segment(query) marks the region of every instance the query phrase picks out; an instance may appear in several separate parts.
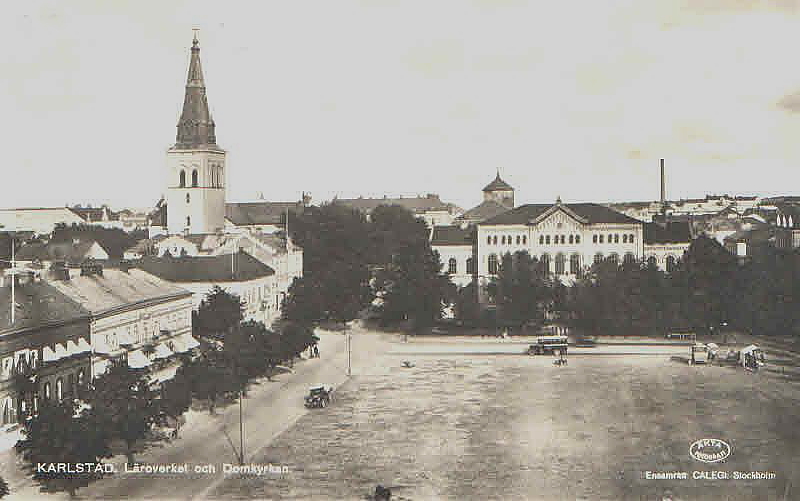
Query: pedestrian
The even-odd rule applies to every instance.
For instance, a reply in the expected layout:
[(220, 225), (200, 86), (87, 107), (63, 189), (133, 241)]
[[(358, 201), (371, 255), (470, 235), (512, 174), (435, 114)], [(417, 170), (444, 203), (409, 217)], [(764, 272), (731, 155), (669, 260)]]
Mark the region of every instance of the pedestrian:
[(314, 352), (315, 358), (319, 358), (320, 357), (318, 345), (314, 345)]

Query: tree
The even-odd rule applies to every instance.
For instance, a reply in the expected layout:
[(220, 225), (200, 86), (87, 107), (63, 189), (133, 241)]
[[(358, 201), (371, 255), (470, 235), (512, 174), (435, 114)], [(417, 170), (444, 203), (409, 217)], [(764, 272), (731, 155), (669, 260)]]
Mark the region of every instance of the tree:
[[(24, 422), (23, 432), (25, 437), (16, 444), (15, 448), (25, 461), (25, 467), (45, 492), (56, 492), (67, 491), (73, 498), (78, 489), (101, 477), (102, 473), (93, 468), (86, 468), (85, 463), (97, 463), (103, 458), (112, 457), (109, 445), (110, 438), (103, 426), (98, 426), (98, 413), (86, 410), (76, 416), (75, 404), (71, 401), (56, 403), (46, 399), (40, 407), (38, 414)], [(66, 464), (69, 472), (45, 470), (41, 471), (36, 466), (43, 463), (49, 465)], [(82, 463), (84, 472), (77, 470)]]
[(507, 253), (503, 256), (496, 283), (496, 301), (499, 318), (503, 324), (519, 328), (526, 323), (533, 320), (541, 321), (544, 317), (545, 310), (552, 301), (554, 287), (541, 272), (540, 262), (529, 255), (527, 251), (518, 251), (513, 256)]
[(1, 477), (0, 478), (0, 498), (7, 496), (10, 492), (7, 482)]
[(152, 426), (159, 416), (160, 412), (156, 394), (150, 387), (147, 378), (142, 370), (134, 369), (123, 363), (116, 363), (111, 366), (108, 371), (93, 381), (88, 403), (94, 415), (98, 416), (98, 424), (113, 438), (122, 440), (125, 444), (128, 463), (134, 463), (133, 453), (135, 444), (146, 437)]
[(208, 401), (209, 406), (209, 413), (214, 414), (217, 401), (220, 397), (237, 391), (231, 367), (223, 351), (215, 345), (206, 345), (197, 359), (189, 361), (179, 369), (177, 374), (186, 377), (190, 384), (193, 396), (199, 399)]
[(235, 329), (244, 318), (244, 305), (238, 295), (230, 293), (218, 286), (214, 286), (206, 295), (200, 304), (193, 323), (195, 330), (198, 335), (214, 339), (224, 339), (225, 335)]
[(679, 263), (680, 272), (686, 272), (686, 284), (688, 285), (689, 309), (690, 318), (695, 328), (708, 333), (734, 316), (737, 300), (737, 291), (733, 288), (737, 270), (736, 258), (716, 241), (705, 236), (701, 236), (694, 240)]
[(454, 305), (455, 315), (457, 319), (466, 324), (476, 324), (480, 319), (480, 309), (477, 298), (477, 289), (475, 283), (471, 283), (459, 288), (456, 292)]
[(179, 370), (173, 378), (166, 381), (162, 384), (159, 402), (159, 411), (162, 416), (167, 417), (173, 420), (177, 423), (181, 417), (189, 408), (192, 402), (192, 394), (191, 383), (186, 375)]

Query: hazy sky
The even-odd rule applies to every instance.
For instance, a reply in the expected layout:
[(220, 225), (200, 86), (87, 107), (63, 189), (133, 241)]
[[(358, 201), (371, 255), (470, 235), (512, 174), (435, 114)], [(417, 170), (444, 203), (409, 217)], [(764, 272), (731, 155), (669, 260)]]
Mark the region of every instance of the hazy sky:
[(333, 197), (437, 193), (467, 209), (480, 201), (482, 187), (493, 178), (496, 167), (517, 192), (517, 202), (649, 200), (658, 198), (658, 158), (666, 157), (668, 197), (675, 198), (717, 193), (797, 194), (800, 176), (800, 7), (797, 1), (764, 2), (737, 0), (530, 2), (509, 0), (208, 2), (202, 1), (31, 1), (6, 3), (0, 25), (0, 118), (3, 124), (4, 161), (0, 207), (58, 205), (87, 202), (136, 207), (153, 205), (164, 190), (165, 151), (174, 142), (184, 89), (193, 27), (199, 28), (202, 62), (219, 145), (228, 151), (228, 200), (270, 199), (292, 201), (308, 190), (316, 201)]

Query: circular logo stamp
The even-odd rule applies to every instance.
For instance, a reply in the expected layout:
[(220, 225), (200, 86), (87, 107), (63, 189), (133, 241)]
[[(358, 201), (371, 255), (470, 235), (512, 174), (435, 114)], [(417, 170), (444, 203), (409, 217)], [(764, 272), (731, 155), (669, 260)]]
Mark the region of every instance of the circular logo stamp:
[(711, 439), (704, 439), (698, 440), (691, 444), (689, 451), (690, 456), (696, 460), (707, 463), (714, 463), (722, 461), (731, 455), (731, 446), (721, 439)]

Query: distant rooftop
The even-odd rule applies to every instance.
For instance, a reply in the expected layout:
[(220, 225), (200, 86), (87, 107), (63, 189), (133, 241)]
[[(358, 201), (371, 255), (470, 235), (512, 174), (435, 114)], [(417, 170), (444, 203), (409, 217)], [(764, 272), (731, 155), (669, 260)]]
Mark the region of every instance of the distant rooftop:
[(136, 265), (141, 269), (170, 282), (234, 282), (247, 281), (274, 275), (275, 271), (270, 267), (245, 252), (239, 252), (235, 254), (212, 256), (156, 257), (145, 257)]

